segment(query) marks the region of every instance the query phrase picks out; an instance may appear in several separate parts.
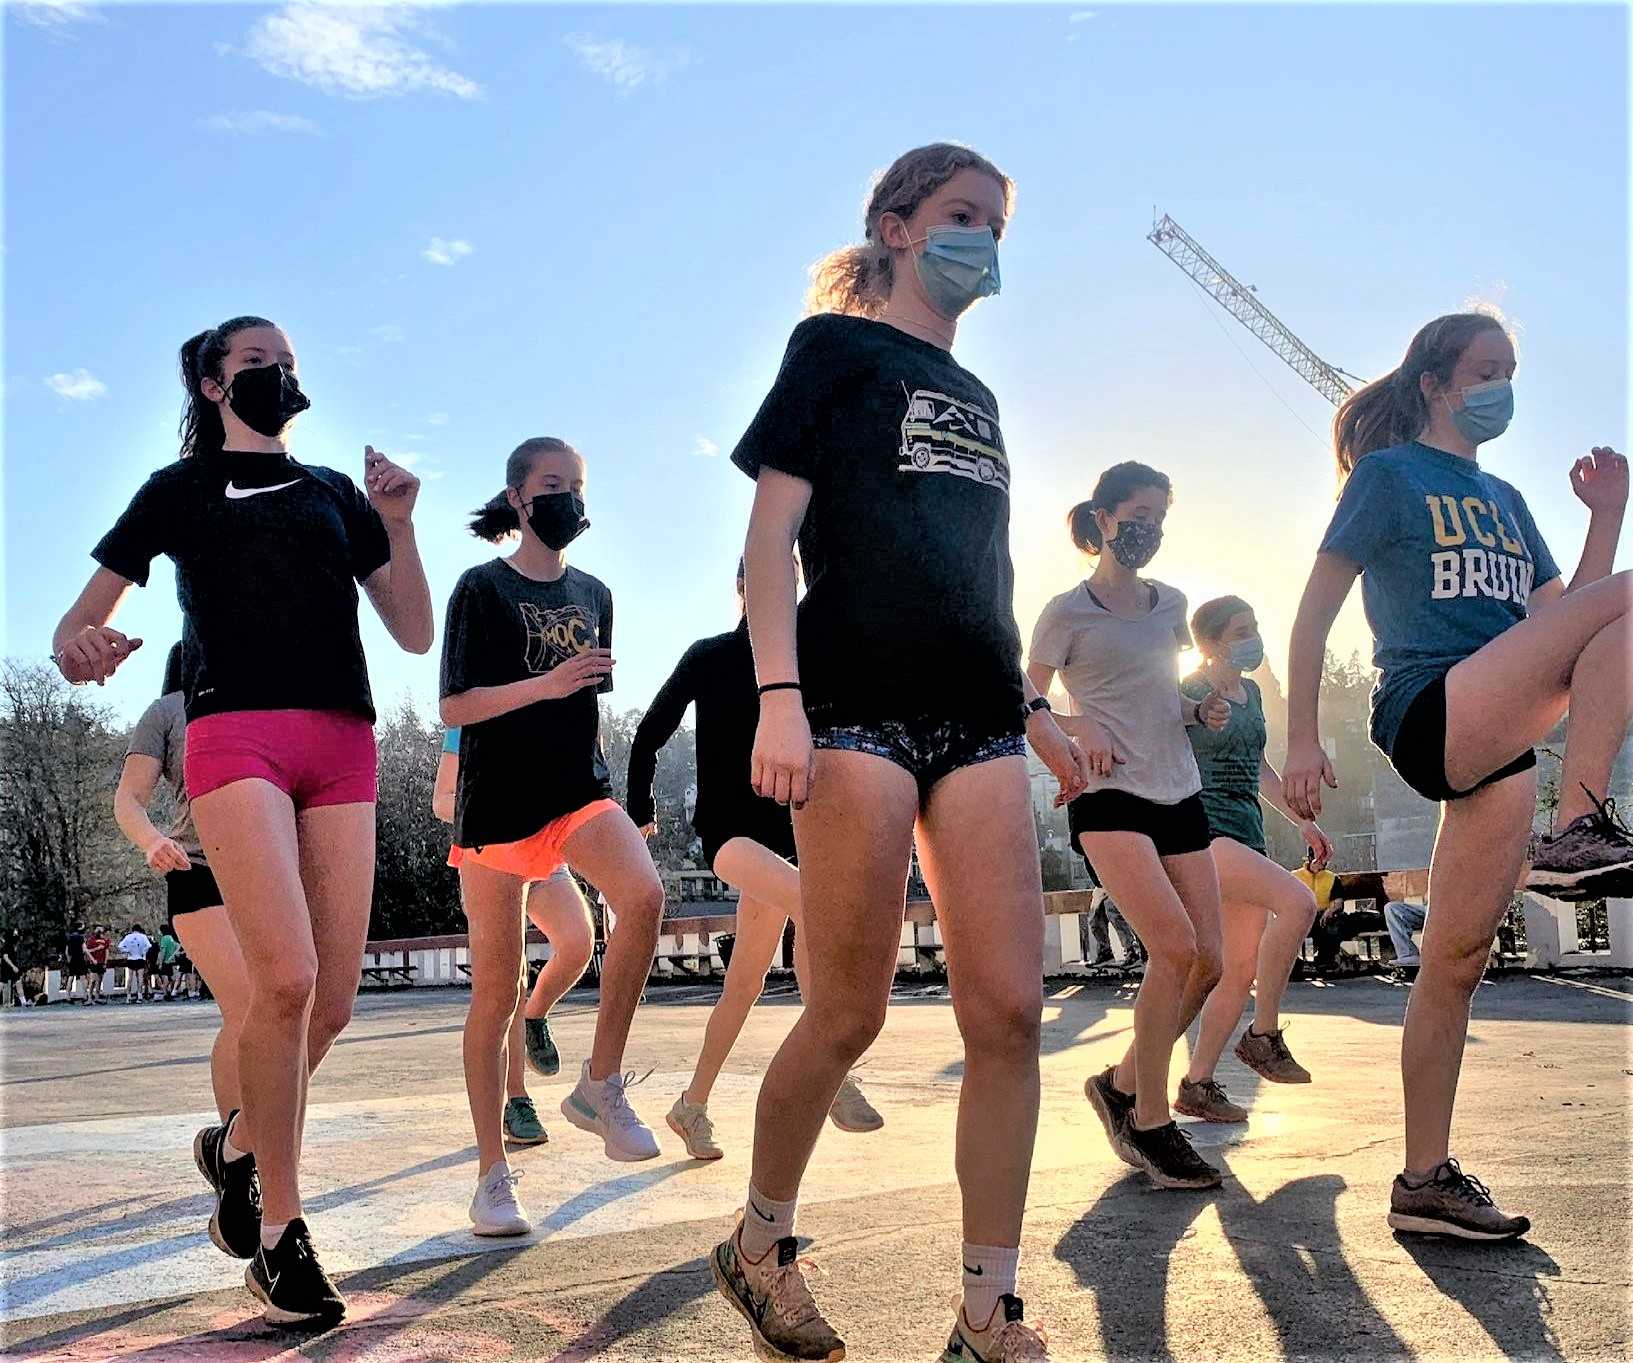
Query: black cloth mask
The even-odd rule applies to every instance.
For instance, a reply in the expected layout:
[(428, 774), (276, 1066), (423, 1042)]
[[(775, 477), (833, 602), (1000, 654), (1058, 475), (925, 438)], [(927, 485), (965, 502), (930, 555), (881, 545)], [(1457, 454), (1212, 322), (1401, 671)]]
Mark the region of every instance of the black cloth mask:
[(560, 552), (591, 526), (585, 515), (585, 503), (582, 497), (571, 491), (549, 494), (543, 494), (532, 499), (527, 508), (527, 521), (534, 534), (549, 548)]
[(311, 406), (310, 399), (302, 392), (294, 375), (281, 365), (249, 367), (237, 372), (226, 391), (227, 402), (233, 413), (247, 426), (258, 434), (272, 438), (280, 437), (295, 417)]

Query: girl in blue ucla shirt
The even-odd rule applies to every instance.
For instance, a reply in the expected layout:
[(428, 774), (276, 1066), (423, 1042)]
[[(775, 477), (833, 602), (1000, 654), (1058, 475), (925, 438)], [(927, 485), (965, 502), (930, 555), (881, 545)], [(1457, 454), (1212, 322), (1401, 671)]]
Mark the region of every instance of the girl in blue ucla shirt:
[(1633, 869), (1633, 841), (1603, 801), (1613, 761), (1627, 733), (1633, 577), (1611, 571), (1628, 493), (1627, 460), (1610, 448), (1596, 448), (1569, 471), (1574, 493), (1591, 511), (1585, 546), (1574, 578), (1565, 584), (1518, 490), (1480, 467), (1477, 448), (1505, 431), (1513, 409), (1514, 347), (1499, 320), (1467, 312), (1439, 318), (1416, 334), (1399, 368), (1351, 396), (1335, 418), (1335, 445), (1343, 491), (1306, 588), (1292, 636), (1285, 794), (1301, 818), (1320, 813), (1322, 785), (1336, 788), (1336, 774), (1319, 741), (1318, 704), (1324, 646), (1333, 620), (1359, 574), (1380, 677), (1373, 697), (1372, 737), (1408, 785), (1444, 807), (1430, 874), (1431, 915), (1403, 1035), (1407, 1162), (1392, 1189), (1390, 1224), (1399, 1230), (1495, 1241), (1525, 1234), (1529, 1220), (1501, 1213), (1484, 1184), (1465, 1174), (1449, 1153), (1450, 1127), (1471, 999), (1524, 859), (1536, 801), (1534, 746), (1571, 712), (1556, 833), (1541, 842), (1528, 883), (1558, 897), (1581, 898)]

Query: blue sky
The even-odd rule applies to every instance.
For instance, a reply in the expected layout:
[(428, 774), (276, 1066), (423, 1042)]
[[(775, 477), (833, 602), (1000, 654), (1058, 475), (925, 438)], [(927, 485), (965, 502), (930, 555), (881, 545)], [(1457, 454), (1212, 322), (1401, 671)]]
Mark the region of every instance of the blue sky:
[[(1418, 324), (1475, 299), (1500, 303), (1520, 330), (1517, 420), (1485, 462), (1521, 487), (1559, 560), (1574, 565), (1586, 517), (1565, 483), (1569, 462), (1595, 442), (1628, 448), (1628, 11), (1613, 6), (939, 8), (110, 6), (60, 4), (5, 7), (5, 654), (42, 657), (53, 626), (91, 568), (87, 553), (149, 470), (173, 458), (180, 396), (174, 353), (185, 336), (240, 311), (269, 315), (291, 332), (314, 407), (298, 426), (297, 457), (358, 473), (365, 441), (414, 463), (426, 480), (417, 522), (439, 612), (458, 573), (490, 552), (462, 532), (462, 514), (499, 488), (505, 452), (526, 435), (562, 434), (588, 455), (591, 529), (572, 554), (618, 597), (618, 704), (644, 705), (689, 641), (732, 624), (731, 580), (752, 490), (725, 458), (773, 375), (813, 260), (856, 236), (869, 178), (903, 149), (942, 137), (978, 146), (1019, 182), (1017, 209), (1003, 247), (1004, 292), (967, 317), (956, 353), (998, 393), (1013, 467), (1017, 613), (1025, 635), (1043, 602), (1082, 575), (1061, 523), (1105, 465), (1135, 456), (1170, 471), (1177, 489), (1166, 548), (1150, 570), (1198, 600), (1228, 589), (1256, 603), (1279, 672), (1297, 596), (1333, 499), (1327, 406), (1145, 242), (1153, 208), (1171, 213), (1323, 356), (1363, 376), (1393, 367)], [(153, 643), (106, 693), (131, 715), (156, 691), (163, 649), (180, 628), (167, 564), (119, 619)], [(435, 696), (435, 661), (397, 653), (365, 606), (365, 636), (378, 698)], [(1352, 603), (1336, 641), (1364, 647), (1364, 625)]]

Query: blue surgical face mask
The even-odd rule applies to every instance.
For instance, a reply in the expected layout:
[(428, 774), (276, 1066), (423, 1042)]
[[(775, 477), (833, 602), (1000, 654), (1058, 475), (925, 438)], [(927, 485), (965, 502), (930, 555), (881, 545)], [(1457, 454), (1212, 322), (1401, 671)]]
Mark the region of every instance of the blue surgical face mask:
[(1266, 655), (1262, 638), (1255, 636), (1251, 638), (1232, 641), (1228, 648), (1228, 654), (1231, 665), (1242, 672), (1251, 673), (1261, 666)]
[(971, 228), (938, 225), (927, 230), (922, 251), (915, 258), (917, 271), (929, 302), (938, 313), (950, 319), (955, 319), (978, 299), (1000, 292), (1000, 279), (996, 240), (989, 227)]
[(1463, 406), (1449, 412), (1454, 425), (1465, 438), (1477, 445), (1501, 436), (1508, 427), (1514, 413), (1514, 400), (1511, 380), (1497, 379), (1461, 389)]

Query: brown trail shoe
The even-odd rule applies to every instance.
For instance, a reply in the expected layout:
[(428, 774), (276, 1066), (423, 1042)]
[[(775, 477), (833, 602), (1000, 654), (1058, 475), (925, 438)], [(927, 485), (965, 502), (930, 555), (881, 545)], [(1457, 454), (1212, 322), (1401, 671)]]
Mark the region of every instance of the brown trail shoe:
[(946, 1348), (937, 1363), (1049, 1363), (1046, 1338), (1042, 1332), (1023, 1323), (1024, 1307), (1021, 1299), (1011, 1294), (1003, 1294), (983, 1327), (976, 1328), (961, 1307)]
[(1285, 1028), (1266, 1034), (1257, 1034), (1250, 1024), (1244, 1031), (1236, 1044), (1235, 1053), (1238, 1059), (1266, 1080), (1278, 1083), (1311, 1083), (1311, 1074), (1294, 1059), (1284, 1040)]
[(1181, 1114), (1211, 1122), (1224, 1123), (1241, 1123), (1248, 1121), (1248, 1110), (1232, 1102), (1221, 1085), (1211, 1079), (1195, 1082), (1182, 1078), (1173, 1110)]
[(1477, 1179), (1463, 1172), (1455, 1159), (1448, 1159), (1422, 1184), (1409, 1183), (1404, 1172), (1394, 1179), (1388, 1224), (1398, 1231), (1425, 1234), (1439, 1234), (1479, 1241), (1508, 1240), (1524, 1235), (1530, 1228), (1528, 1217), (1504, 1215), (1494, 1202), (1489, 1189)]
[(795, 1236), (784, 1237), (767, 1256), (768, 1261), (757, 1266), (742, 1255), (736, 1231), (729, 1239), (717, 1246), (711, 1257), (711, 1269), (718, 1290), (750, 1325), (755, 1355), (772, 1363), (837, 1363), (845, 1358), (845, 1345), (821, 1315), (803, 1278)]
[(1099, 1117), (1113, 1151), (1120, 1160), (1132, 1167), (1143, 1168), (1143, 1164), (1128, 1144), (1127, 1132), (1132, 1120), (1134, 1097), (1117, 1089), (1114, 1082), (1115, 1065), (1100, 1073), (1092, 1076), (1085, 1082), (1085, 1094)]

